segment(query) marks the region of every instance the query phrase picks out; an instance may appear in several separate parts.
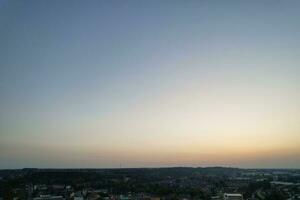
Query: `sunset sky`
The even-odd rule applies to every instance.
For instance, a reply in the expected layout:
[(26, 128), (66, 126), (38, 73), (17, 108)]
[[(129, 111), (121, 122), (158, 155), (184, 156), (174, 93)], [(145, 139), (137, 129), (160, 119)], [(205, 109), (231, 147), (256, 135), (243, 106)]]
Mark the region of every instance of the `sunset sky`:
[(59, 0), (39, 1), (0, 1), (0, 168), (44, 167), (48, 168), (81, 167), (96, 168), (125, 167), (210, 166), (225, 166), (255, 168), (300, 168), (300, 0), (234, 1), (151, 0), (87, 1), (63, 1)]

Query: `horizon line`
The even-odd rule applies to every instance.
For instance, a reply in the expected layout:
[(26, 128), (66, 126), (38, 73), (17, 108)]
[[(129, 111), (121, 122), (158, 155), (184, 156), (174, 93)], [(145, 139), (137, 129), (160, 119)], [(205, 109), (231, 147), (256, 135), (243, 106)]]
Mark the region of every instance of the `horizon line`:
[(249, 167), (251, 168), (243, 167), (221, 166), (196, 166), (198, 167), (192, 166), (163, 166), (159, 167), (107, 167), (82, 167), (84, 168), (76, 167), (48, 167), (50, 168), (42, 167), (33, 167), (13, 168), (0, 168), (0, 170), (26, 170), (24, 169), (32, 170), (36, 169), (37, 170), (110, 170), (129, 169), (161, 169), (180, 168), (191, 168), (195, 169), (200, 168), (226, 168), (233, 169), (252, 170), (300, 170), (300, 168), (298, 167), (271, 167), (273, 168), (267, 167)]

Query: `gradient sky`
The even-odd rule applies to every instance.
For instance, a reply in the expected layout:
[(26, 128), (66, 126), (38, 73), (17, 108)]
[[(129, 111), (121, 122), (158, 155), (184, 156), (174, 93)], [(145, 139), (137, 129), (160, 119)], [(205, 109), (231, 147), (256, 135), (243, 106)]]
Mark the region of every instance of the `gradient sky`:
[(117, 167), (121, 164), (126, 167), (197, 166), (276, 167), (300, 168), (300, 0), (234, 1), (178, 1), (174, 0), (156, 1), (63, 1), (59, 0), (39, 1), (6, 1), (0, 0), (0, 168), (47, 167)]

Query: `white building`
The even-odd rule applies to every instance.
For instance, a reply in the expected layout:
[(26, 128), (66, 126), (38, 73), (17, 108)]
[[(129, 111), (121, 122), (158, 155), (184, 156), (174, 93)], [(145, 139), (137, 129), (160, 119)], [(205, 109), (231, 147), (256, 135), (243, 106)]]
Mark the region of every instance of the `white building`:
[(57, 196), (47, 195), (40, 195), (40, 197), (36, 197), (32, 199), (35, 200), (64, 200), (66, 199), (61, 196)]
[(224, 193), (224, 200), (243, 200), (243, 198), (242, 194), (234, 193), (235, 194), (230, 193), (232, 194), (228, 193)]

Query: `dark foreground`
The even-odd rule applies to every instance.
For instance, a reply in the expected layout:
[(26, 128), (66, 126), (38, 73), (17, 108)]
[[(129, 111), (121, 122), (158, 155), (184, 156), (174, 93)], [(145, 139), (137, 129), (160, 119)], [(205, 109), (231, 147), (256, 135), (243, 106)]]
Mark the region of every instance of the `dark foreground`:
[(181, 200), (212, 199), (216, 200), (245, 199), (288, 200), (300, 199), (300, 170), (276, 169), (245, 169), (214, 167), (208, 168), (178, 168), (128, 169), (33, 169), (11, 170), (0, 170), (0, 200), (23, 199), (45, 200), (52, 199), (60, 200), (65, 199), (84, 200), (82, 199), (121, 200), (129, 200), (134, 199), (145, 200), (176, 199)]

